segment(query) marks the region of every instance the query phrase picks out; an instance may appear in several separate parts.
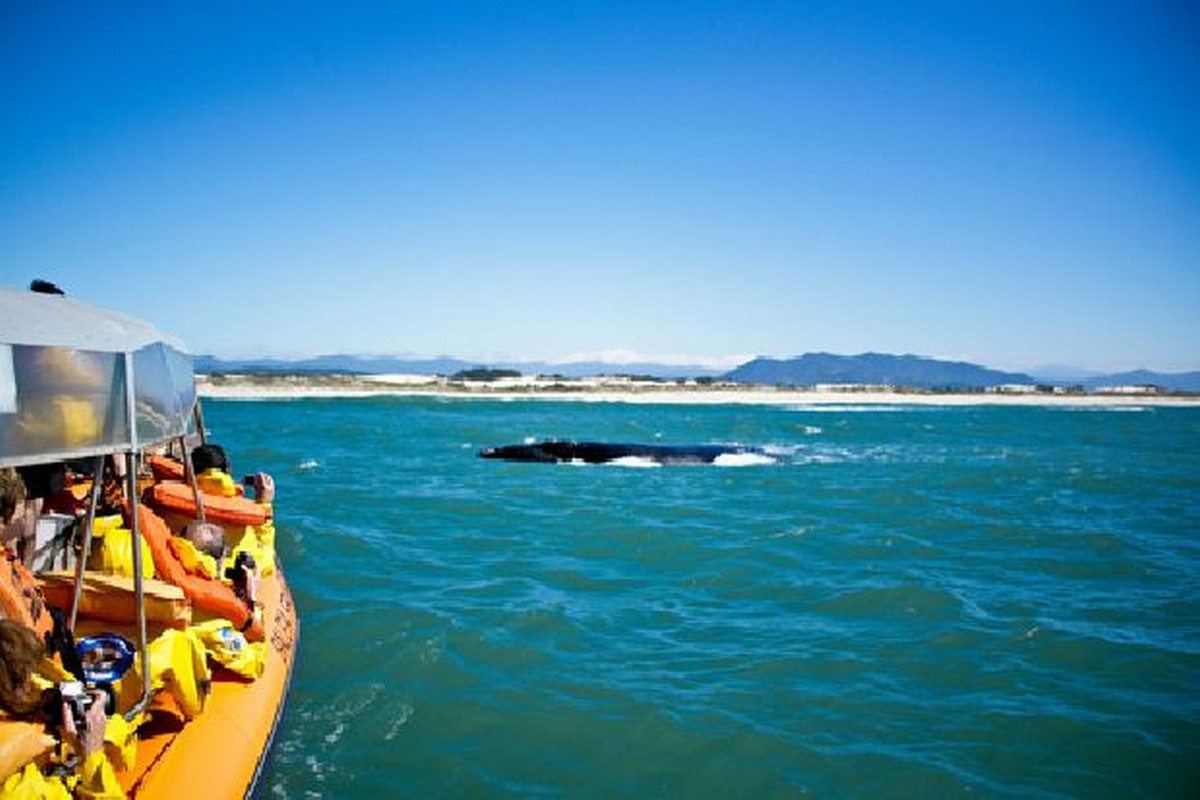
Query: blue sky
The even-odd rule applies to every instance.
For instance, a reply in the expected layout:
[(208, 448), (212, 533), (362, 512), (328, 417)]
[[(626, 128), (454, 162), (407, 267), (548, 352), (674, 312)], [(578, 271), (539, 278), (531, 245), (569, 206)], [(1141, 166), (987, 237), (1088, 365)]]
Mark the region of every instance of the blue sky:
[(728, 2), (55, 3), (13, 0), (0, 9), (0, 283), (20, 286), (44, 276), (78, 297), (148, 319), (184, 339), (195, 352), (232, 356), (343, 352), (551, 359), (612, 351), (674, 361), (735, 362), (756, 354), (786, 356), (810, 351), (915, 353), (1014, 368), (1063, 363), (1088, 368), (1200, 369), (1200, 13), (1185, 2)]

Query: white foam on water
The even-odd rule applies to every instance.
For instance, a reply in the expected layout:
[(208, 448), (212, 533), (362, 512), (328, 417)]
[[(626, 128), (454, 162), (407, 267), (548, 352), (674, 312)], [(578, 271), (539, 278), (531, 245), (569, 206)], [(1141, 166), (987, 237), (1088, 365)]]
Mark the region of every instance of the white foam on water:
[(316, 459), (306, 459), (296, 466), (299, 470), (306, 471), (313, 470), (319, 468), (320, 464)]
[(893, 413), (920, 410), (921, 406), (898, 404), (815, 404), (800, 404), (785, 406), (788, 411), (812, 413)]
[(853, 455), (849, 450), (841, 449), (828, 452), (816, 452), (808, 454), (799, 459), (798, 463), (803, 464), (830, 464), (841, 463), (853, 460)]
[(716, 466), (727, 467), (737, 467), (767, 465), (778, 463), (776, 459), (764, 453), (747, 453), (724, 453), (717, 456), (712, 463)]
[(387, 731), (384, 736), (384, 740), (392, 740), (398, 735), (400, 728), (404, 726), (412, 716), (414, 709), (412, 705), (405, 703), (401, 709), (400, 713), (392, 718), (391, 722)]
[(624, 456), (612, 460), (606, 463), (617, 466), (633, 468), (656, 468), (664, 466), (650, 458), (638, 456)]

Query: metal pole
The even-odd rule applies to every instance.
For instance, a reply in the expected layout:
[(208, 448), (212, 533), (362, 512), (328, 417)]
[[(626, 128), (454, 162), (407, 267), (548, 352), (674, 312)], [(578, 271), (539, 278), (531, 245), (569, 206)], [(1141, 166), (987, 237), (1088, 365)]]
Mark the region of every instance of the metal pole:
[(77, 561), (74, 588), (74, 593), (69, 622), (69, 628), (73, 632), (75, 628), (82, 594), (83, 578), (86, 562), (89, 556), (93, 537), (95, 514), (102, 488), (103, 478), (104, 455), (97, 455), (95, 461), (95, 465), (93, 469), (93, 483), (90, 501), (88, 508), (82, 548)]
[(142, 568), (141, 533), (137, 479), (137, 464), (136, 455), (139, 448), (136, 407), (136, 392), (133, 353), (125, 352), (124, 359), (127, 413), (130, 447), (126, 454), (127, 497), (131, 514), (131, 537), (139, 652), (142, 672), (142, 696), (125, 714), (126, 720), (131, 721), (141, 713), (150, 701), (152, 692)]
[(204, 424), (203, 414), (201, 404), (197, 397), (193, 410), (193, 414), (199, 437), (202, 444), (207, 444), (206, 431)]
[(126, 720), (131, 721), (141, 713), (150, 701), (152, 689), (142, 569), (141, 533), (135, 452), (131, 451), (126, 454), (127, 489), (132, 520), (131, 527), (135, 597), (137, 611), (138, 633), (138, 648), (141, 662), (142, 680), (142, 694), (138, 702), (125, 713)]
[(203, 501), (196, 474), (191, 462), (190, 454), (187, 450), (185, 437), (181, 437), (180, 442), (183, 455), (183, 461), (185, 473), (185, 478), (192, 488), (196, 506), (197, 519), (202, 522), (206, 521)]

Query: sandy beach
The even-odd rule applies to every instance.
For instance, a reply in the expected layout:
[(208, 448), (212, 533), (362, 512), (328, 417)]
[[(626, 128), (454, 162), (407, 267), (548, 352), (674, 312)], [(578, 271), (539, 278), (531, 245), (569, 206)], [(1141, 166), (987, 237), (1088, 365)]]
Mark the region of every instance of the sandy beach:
[(880, 405), (930, 405), (953, 406), (976, 405), (1124, 407), (1161, 406), (1200, 407), (1200, 396), (1145, 393), (1113, 394), (1089, 394), (1013, 391), (965, 392), (961, 393), (850, 387), (803, 389), (785, 389), (767, 386), (694, 385), (625, 381), (618, 379), (594, 379), (548, 382), (531, 379), (489, 382), (454, 382), (431, 376), (375, 375), (200, 375), (196, 384), (201, 397), (244, 400), (397, 396), (416, 396), (502, 400), (534, 399), (558, 401), (669, 404)]

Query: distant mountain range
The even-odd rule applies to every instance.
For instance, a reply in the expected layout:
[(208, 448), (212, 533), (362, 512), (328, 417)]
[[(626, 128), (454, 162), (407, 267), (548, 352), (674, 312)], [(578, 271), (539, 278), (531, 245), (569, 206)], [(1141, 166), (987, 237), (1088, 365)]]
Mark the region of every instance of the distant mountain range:
[(875, 353), (847, 356), (824, 353), (810, 353), (795, 358), (783, 360), (758, 358), (731, 371), (725, 377), (736, 382), (802, 386), (822, 384), (874, 384), (926, 389), (967, 389), (1010, 384), (1033, 385), (1038, 381), (1029, 375), (999, 371), (964, 362), (945, 361), (909, 355), (900, 356)]
[(1162, 373), (1144, 370), (1087, 377), (1081, 380), (1070, 382), (1091, 389), (1112, 386), (1150, 385), (1177, 392), (1200, 392), (1200, 371), (1177, 373)]
[(194, 370), (201, 373), (272, 372), (279, 373), (400, 374), (425, 375), (450, 375), (479, 365), (474, 362), (467, 362), (447, 357), (432, 359), (409, 359), (387, 356), (324, 355), (296, 360), (274, 359), (220, 359), (210, 355), (199, 355), (194, 358)]
[(1146, 385), (1177, 392), (1200, 392), (1200, 372), (1162, 373), (1144, 370), (1066, 378), (1000, 371), (965, 362), (955, 362), (908, 355), (900, 356), (874, 353), (846, 356), (823, 353), (811, 353), (789, 359), (756, 358), (721, 377), (738, 382), (802, 386), (822, 384), (874, 384), (926, 389), (977, 389), (1003, 385), (1032, 385), (1077, 386), (1090, 390), (1106, 387)]
[(557, 375), (574, 378), (616, 374), (647, 376), (666, 379), (681, 379), (699, 377), (718, 377), (722, 371), (698, 365), (668, 365), (656, 363), (614, 363), (595, 361), (563, 363), (529, 362), (491, 362), (467, 361), (450, 357), (419, 359), (383, 356), (323, 355), (297, 360), (269, 359), (221, 359), (208, 355), (195, 356), (194, 369), (201, 373), (271, 372), (280, 373), (317, 373), (451, 375), (474, 368), (509, 369), (528, 374)]
[(203, 373), (253, 372), (448, 375), (479, 367), (516, 370), (523, 373), (577, 377), (621, 374), (669, 379), (708, 378), (743, 383), (800, 386), (824, 384), (864, 384), (897, 386), (924, 389), (978, 389), (1001, 385), (1036, 385), (1081, 386), (1088, 389), (1112, 386), (1153, 385), (1169, 391), (1200, 392), (1200, 372), (1162, 373), (1140, 370), (1122, 373), (1065, 378), (1001, 371), (966, 362), (948, 361), (917, 356), (870, 353), (849, 356), (824, 353), (810, 353), (788, 359), (756, 358), (726, 373), (702, 366), (637, 363), (577, 362), (566, 364), (538, 362), (501, 362), (485, 364), (448, 357), (421, 359), (382, 356), (324, 355), (298, 360), (268, 359), (223, 360), (210, 356), (196, 356), (195, 371)]

